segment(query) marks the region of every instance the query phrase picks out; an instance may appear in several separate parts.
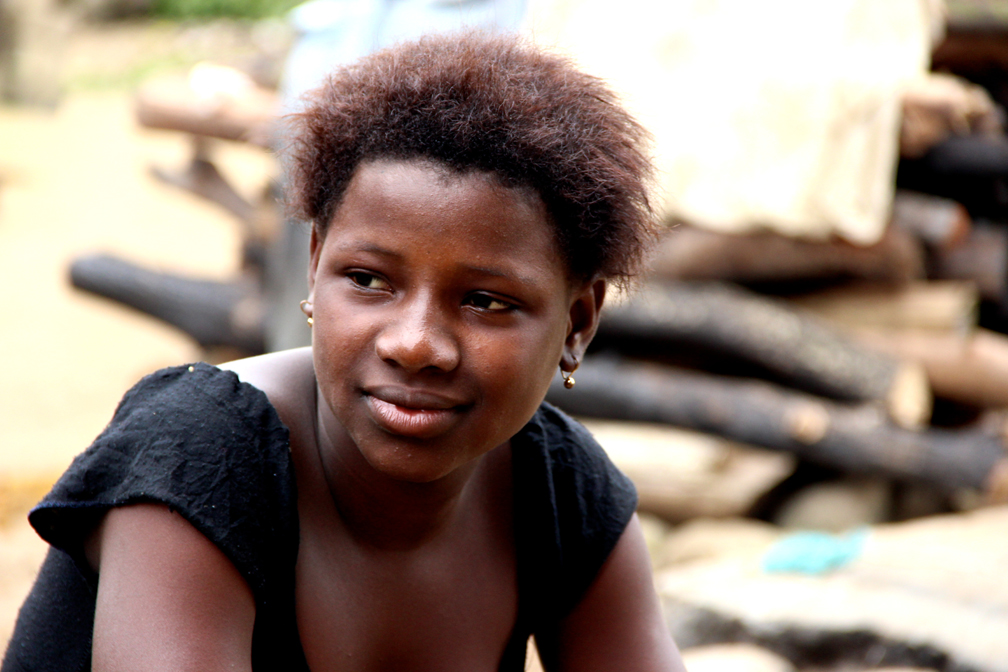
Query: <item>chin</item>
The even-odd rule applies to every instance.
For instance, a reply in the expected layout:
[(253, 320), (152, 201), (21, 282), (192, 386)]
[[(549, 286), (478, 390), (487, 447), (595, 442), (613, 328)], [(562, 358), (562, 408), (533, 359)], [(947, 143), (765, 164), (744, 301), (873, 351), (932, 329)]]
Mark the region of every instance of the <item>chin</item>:
[(439, 459), (439, 455), (432, 455), (423, 449), (396, 446), (377, 454), (364, 455), (365, 459), (374, 469), (390, 479), (402, 482), (422, 484), (435, 482), (449, 475), (463, 465), (453, 461)]

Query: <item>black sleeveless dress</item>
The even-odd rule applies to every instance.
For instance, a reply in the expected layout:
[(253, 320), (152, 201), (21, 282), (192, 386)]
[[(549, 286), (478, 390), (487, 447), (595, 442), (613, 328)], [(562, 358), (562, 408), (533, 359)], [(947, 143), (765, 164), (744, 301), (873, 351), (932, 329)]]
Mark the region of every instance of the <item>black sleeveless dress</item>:
[[(75, 461), (28, 518), (36, 530), (52, 546), (32, 590), (21, 609), (0, 672), (90, 670), (93, 621), (98, 576), (89, 569), (83, 554), (83, 540), (108, 508), (140, 502), (160, 502), (181, 514), (229, 557), (250, 586), (257, 606), (252, 656), (254, 670), (307, 670), (297, 630), (294, 607), (294, 572), (299, 540), (294, 472), (289, 451), (288, 432), (263, 392), (238, 380), (236, 375), (202, 363), (161, 370), (144, 378), (125, 395), (108, 427)], [(517, 622), (499, 668), (503, 672), (523, 671), (527, 638), (536, 632), (548, 632), (579, 601), (615, 545), (637, 506), (636, 491), (583, 427), (545, 402), (525, 427), (512, 439), (515, 541), (517, 554), (519, 603)]]

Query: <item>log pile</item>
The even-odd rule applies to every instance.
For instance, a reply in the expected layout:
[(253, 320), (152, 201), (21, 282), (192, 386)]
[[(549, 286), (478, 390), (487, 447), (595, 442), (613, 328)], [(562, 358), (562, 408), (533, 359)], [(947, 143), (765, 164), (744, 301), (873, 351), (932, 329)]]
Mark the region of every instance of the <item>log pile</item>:
[[(798, 474), (764, 484), (769, 496), (799, 476), (806, 463), (836, 476), (883, 478), (889, 500), (909, 491), (935, 500), (923, 506), (893, 500), (892, 510), (932, 512), (1008, 499), (1008, 339), (989, 318), (993, 306), (1008, 305), (1008, 227), (972, 220), (965, 206), (938, 196), (900, 191), (895, 199), (891, 225), (880, 243), (864, 249), (840, 241), (818, 242), (790, 239), (775, 234), (727, 235), (680, 225), (665, 236), (651, 274), (634, 293), (606, 305), (592, 351), (577, 374), (573, 391), (555, 383), (547, 399), (580, 417), (662, 424), (753, 449), (783, 452), (798, 458)], [(642, 505), (669, 520), (689, 520), (711, 503), (687, 505), (684, 495), (703, 470), (693, 467), (688, 479), (666, 479), (666, 493), (655, 487), (655, 474), (670, 473), (660, 451), (639, 453), (631, 459), (617, 449), (612, 454), (642, 484)], [(706, 509), (708, 515), (755, 513), (759, 498), (748, 511), (737, 504)], [(726, 472), (712, 492), (738, 478)]]
[(576, 387), (569, 391), (555, 385), (548, 398), (575, 415), (667, 424), (702, 431), (744, 443), (789, 452), (806, 459), (845, 471), (882, 473), (899, 479), (923, 481), (949, 491), (964, 488), (991, 490), (1006, 454), (1000, 433), (984, 428), (956, 431), (933, 429), (918, 431), (904, 429), (889, 421), (877, 403), (843, 404), (764, 382), (680, 370), (660, 365), (629, 362), (605, 358), (594, 360), (578, 374)]
[(631, 299), (607, 311), (596, 336), (600, 345), (630, 352), (654, 343), (663, 350), (692, 347), (756, 365), (778, 380), (790, 386), (836, 399), (859, 402), (877, 402), (883, 405), (898, 425), (909, 427), (921, 426), (930, 414), (930, 396), (925, 376), (919, 364), (901, 360), (861, 346), (817, 320), (809, 318), (783, 304), (723, 283), (661, 283), (646, 286)]
[[(655, 565), (670, 629), (696, 669), (716, 660), (711, 669), (847, 670), (894, 669), (1001, 672), (1006, 668), (1002, 529), (1008, 518), (1008, 302), (1008, 140), (1001, 129), (1008, 92), (1008, 32), (984, 34), (986, 77), (995, 51), (1003, 75), (989, 91), (942, 73), (910, 86), (904, 98), (900, 161), (889, 226), (875, 245), (860, 247), (841, 240), (805, 240), (767, 232), (731, 235), (678, 222), (662, 240), (649, 276), (627, 297), (609, 297), (591, 350), (567, 390), (558, 377), (546, 398), (586, 421), (605, 450), (638, 485), (645, 537)], [(952, 70), (966, 43), (953, 33), (955, 48), (942, 56)]]
[[(587, 422), (611, 457), (638, 484), (645, 534), (655, 565), (670, 629), (697, 669), (712, 661), (712, 669), (854, 670), (886, 668), (998, 672), (1006, 669), (1002, 535), (1008, 499), (1008, 141), (1000, 128), (1008, 95), (1008, 29), (983, 33), (985, 77), (994, 66), (1004, 73), (991, 94), (943, 73), (909, 88), (904, 99), (901, 159), (889, 227), (877, 244), (862, 248), (840, 240), (804, 240), (768, 233), (729, 235), (678, 223), (662, 240), (650, 274), (635, 293), (607, 303), (595, 340), (569, 391), (558, 378), (546, 398)], [(942, 60), (952, 70), (958, 57), (979, 68), (961, 34), (953, 34)], [(773, 454), (792, 460), (773, 464)]]

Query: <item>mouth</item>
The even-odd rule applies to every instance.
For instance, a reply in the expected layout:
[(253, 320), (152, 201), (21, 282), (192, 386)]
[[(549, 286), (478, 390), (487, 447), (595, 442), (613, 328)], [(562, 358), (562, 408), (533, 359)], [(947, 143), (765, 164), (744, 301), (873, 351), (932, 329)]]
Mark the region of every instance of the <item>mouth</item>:
[(446, 431), (456, 422), (464, 406), (444, 397), (431, 394), (390, 390), (366, 391), (364, 395), (374, 420), (381, 428), (392, 434), (414, 438), (430, 438)]

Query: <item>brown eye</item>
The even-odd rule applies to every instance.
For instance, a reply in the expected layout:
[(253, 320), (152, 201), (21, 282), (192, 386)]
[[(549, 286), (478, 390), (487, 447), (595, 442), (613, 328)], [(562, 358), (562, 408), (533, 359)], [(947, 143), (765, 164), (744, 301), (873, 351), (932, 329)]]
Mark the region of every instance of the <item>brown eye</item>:
[(382, 290), (388, 290), (392, 288), (387, 281), (376, 275), (366, 272), (359, 271), (349, 273), (348, 276), (353, 283), (365, 289)]
[(490, 312), (501, 312), (509, 310), (515, 307), (511, 303), (486, 294), (476, 294), (470, 296), (467, 301), (468, 304)]

